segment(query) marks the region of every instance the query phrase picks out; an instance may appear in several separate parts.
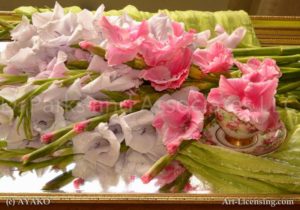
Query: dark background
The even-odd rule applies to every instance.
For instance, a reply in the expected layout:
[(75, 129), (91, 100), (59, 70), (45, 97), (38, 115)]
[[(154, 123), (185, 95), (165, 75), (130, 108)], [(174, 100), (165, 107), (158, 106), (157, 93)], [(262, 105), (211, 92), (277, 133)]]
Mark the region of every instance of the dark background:
[[(182, 10), (190, 10), (188, 9), (197, 10), (207, 11), (228, 10), (238, 10), (242, 9), (246, 11), (251, 15), (296, 15), (300, 16), (300, 0), (57, 0), (63, 6), (67, 6), (76, 5), (85, 8), (89, 9), (94, 10), (102, 3), (106, 6), (106, 10), (115, 9), (120, 9), (129, 4), (135, 5), (138, 9), (142, 10), (155, 12), (159, 9)], [(11, 10), (19, 6), (27, 5), (36, 6), (40, 7), (45, 6), (53, 7), (55, 0), (0, 0), (0, 10)]]

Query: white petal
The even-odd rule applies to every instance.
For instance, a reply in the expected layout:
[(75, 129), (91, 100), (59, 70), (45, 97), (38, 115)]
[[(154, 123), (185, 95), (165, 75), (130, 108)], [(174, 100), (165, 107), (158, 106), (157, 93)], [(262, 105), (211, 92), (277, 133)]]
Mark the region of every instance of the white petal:
[(22, 19), (21, 23), (18, 24), (11, 32), (12, 39), (17, 41), (21, 41), (21, 42), (30, 40), (37, 32), (36, 33), (36, 29), (32, 24), (31, 26), (30, 22), (26, 16), (23, 16)]
[(131, 176), (137, 176), (139, 177), (143, 175), (154, 163), (154, 161), (149, 158), (147, 154), (143, 154), (135, 151), (131, 149), (129, 149), (124, 156), (123, 154), (121, 159), (120, 158), (116, 166), (116, 171), (121, 175), (124, 177), (125, 181), (129, 181)]
[(158, 138), (155, 129), (152, 125), (152, 122), (154, 117), (153, 113), (147, 110), (140, 110), (140, 111), (129, 114), (124, 116), (125, 117), (120, 117), (120, 123), (125, 136), (125, 141), (128, 146), (137, 151), (142, 153), (146, 153), (150, 151), (155, 144)]
[(87, 160), (83, 158), (80, 159), (76, 158), (75, 160), (76, 164), (74, 169), (72, 170), (72, 174), (74, 177), (78, 177), (82, 178), (87, 181), (92, 181), (97, 179), (100, 183), (102, 185), (103, 191), (106, 191), (108, 187), (112, 186), (117, 184), (119, 179), (119, 174), (116, 173), (114, 167), (109, 167), (102, 164), (94, 163)]
[(159, 14), (152, 16), (148, 21), (150, 28), (150, 30), (155, 39), (162, 41), (163, 41), (167, 40), (169, 35), (173, 33), (172, 22), (170, 18), (166, 15), (162, 13), (159, 13)]
[(87, 69), (90, 70), (98, 72), (103, 72), (109, 69), (110, 70), (112, 70), (112, 68), (108, 66), (107, 62), (104, 61), (104, 59), (96, 55), (94, 55)]
[(151, 110), (153, 113), (157, 113), (160, 109), (160, 105), (161, 103), (166, 101), (172, 99), (182, 102), (184, 104), (186, 104), (188, 99), (188, 97), (190, 90), (194, 90), (198, 91), (198, 88), (190, 86), (188, 87), (183, 88), (178, 91), (177, 91), (170, 95), (168, 94), (166, 94), (159, 98), (154, 104), (151, 109)]
[(133, 88), (137, 88), (141, 83), (141, 81), (138, 77), (139, 71), (128, 69), (124, 69), (120, 70), (112, 71), (107, 71), (103, 73), (97, 78), (83, 87), (83, 92), (88, 93), (88, 94), (97, 92), (101, 90), (120, 91), (124, 91)]
[(64, 118), (64, 109), (58, 104), (60, 103), (35, 103), (33, 104), (32, 105), (32, 126), (33, 130), (41, 134), (42, 134), (57, 130), (66, 126), (66, 122)]
[(80, 134), (73, 138), (73, 147), (75, 153), (84, 153), (84, 158), (92, 162), (96, 162), (111, 167), (115, 164), (119, 157), (120, 149), (120, 144), (117, 139), (113, 132), (109, 130), (107, 124), (101, 122), (93, 132), (85, 132)]
[(91, 181), (95, 180), (97, 176), (97, 172), (96, 163), (92, 163), (87, 160), (83, 158), (76, 157), (75, 159), (75, 163), (76, 163), (75, 167), (72, 171), (72, 174), (74, 177), (83, 178), (84, 180)]
[(120, 124), (120, 117), (124, 116), (124, 114), (123, 114), (120, 116), (116, 114), (112, 115), (114, 116), (111, 116), (109, 123), (109, 128), (115, 135), (120, 143), (124, 140), (124, 134), (122, 128)]
[(224, 47), (233, 48), (237, 47), (244, 37), (246, 33), (246, 29), (244, 27), (240, 27), (234, 30), (230, 35), (219, 25), (217, 25), (215, 29), (215, 30), (218, 35), (214, 38), (208, 41), (208, 46), (212, 45), (213, 43), (220, 42), (224, 44), (226, 46)]
[(66, 100), (79, 100), (81, 98), (82, 94), (81, 87), (82, 83), (82, 79), (80, 78), (79, 78), (75, 80), (71, 86), (67, 89), (66, 94)]
[(5, 103), (6, 104), (1, 104), (0, 107), (0, 125), (7, 124), (5, 125), (9, 125), (11, 124), (14, 117), (14, 112), (12, 108), (8, 105)]
[(20, 126), (18, 130), (18, 124), (19, 118), (16, 118), (11, 128), (8, 133), (6, 138), (7, 142), (7, 148), (10, 149), (16, 149), (20, 147), (23, 143), (22, 142), (26, 137), (24, 132), (24, 128), (22, 124)]
[(9, 59), (6, 66), (3, 71), (6, 73), (17, 74), (25, 72), (32, 75), (36, 75), (40, 70), (38, 66), (42, 62), (39, 56), (36, 52), (33, 51), (33, 49), (26, 47), (28, 48), (23, 48), (19, 50), (16, 54)]
[(11, 86), (5, 87), (0, 90), (0, 96), (11, 102), (13, 102), (27, 93), (35, 89), (36, 87), (36, 86), (29, 83), (28, 84), (21, 86), (17, 87), (15, 86)]
[(67, 88), (65, 87), (61, 87), (59, 81), (54, 81), (49, 87), (49, 88), (38, 96), (40, 98), (42, 102), (46, 103), (57, 100), (63, 100), (65, 99), (65, 95), (67, 91)]
[(57, 2), (56, 1), (53, 12), (38, 13), (34, 13), (32, 16), (32, 21), (34, 26), (41, 28), (41, 27), (45, 27), (49, 22), (60, 19), (64, 16), (64, 10), (62, 6)]
[(247, 31), (246, 30), (244, 27), (240, 27), (236, 29), (235, 29), (233, 33), (229, 36), (225, 45), (226, 47), (231, 48), (236, 48), (238, 45), (243, 39), (246, 34)]
[(196, 48), (200, 47), (204, 47), (207, 46), (207, 42), (209, 38), (211, 35), (211, 34), (210, 30), (208, 30), (195, 34), (194, 43), (194, 44)]

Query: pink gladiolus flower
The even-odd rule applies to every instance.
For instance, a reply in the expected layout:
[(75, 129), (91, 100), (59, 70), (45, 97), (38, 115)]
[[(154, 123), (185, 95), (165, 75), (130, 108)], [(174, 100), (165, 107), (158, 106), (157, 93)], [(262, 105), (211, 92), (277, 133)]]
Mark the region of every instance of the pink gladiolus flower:
[(207, 99), (209, 103), (213, 105), (214, 107), (221, 108), (236, 115), (238, 118), (244, 122), (248, 122), (255, 126), (258, 130), (264, 131), (267, 129), (271, 129), (274, 125), (274, 121), (278, 122), (278, 121), (274, 115), (275, 111), (275, 98), (276, 90), (278, 83), (278, 78), (261, 82), (251, 82), (244, 78), (231, 79), (227, 79), (221, 75), (221, 77), (218, 88), (213, 88), (210, 92)]
[(83, 121), (81, 122), (80, 122), (74, 125), (73, 129), (76, 134), (80, 134), (80, 133), (84, 132), (88, 125), (88, 122), (87, 121)]
[(139, 102), (140, 101), (132, 100), (125, 100), (119, 103), (119, 104), (121, 108), (124, 108), (129, 109), (133, 107), (133, 106)]
[(152, 86), (156, 89), (154, 90), (160, 91), (168, 89), (175, 89), (181, 87), (182, 83), (185, 81), (188, 76), (189, 72), (189, 69), (191, 62), (192, 53), (190, 49), (186, 48), (186, 49), (178, 51), (177, 52), (176, 56), (166, 62), (164, 62), (157, 66), (155, 66), (141, 72), (141, 78), (145, 79), (150, 81)]
[(132, 23), (123, 28), (119, 26), (111, 24), (107, 17), (103, 16), (100, 21), (100, 25), (102, 29), (104, 36), (107, 38), (108, 42), (106, 57), (110, 65), (116, 65), (121, 64), (125, 62), (133, 60), (136, 56), (139, 50), (139, 47), (149, 33), (148, 29), (148, 25), (146, 21), (141, 22), (140, 24), (136, 24)]
[(160, 17), (162, 22), (158, 23), (155, 21), (151, 22), (150, 26), (152, 26), (152, 32), (142, 44), (140, 48), (140, 53), (149, 67), (147, 70), (142, 71), (141, 78), (150, 81), (152, 86), (158, 91), (161, 91), (167, 89), (174, 89), (179, 88), (188, 76), (190, 64), (191, 64), (192, 52), (189, 47), (193, 42), (195, 34), (193, 31), (185, 32), (182, 24), (175, 22), (169, 22), (171, 21), (162, 16)]
[(205, 50), (198, 49), (194, 52), (193, 57), (193, 63), (198, 66), (199, 66), (204, 73), (216, 73), (225, 72), (229, 70), (232, 67), (233, 63), (233, 56), (231, 50), (227, 48), (221, 43), (218, 42), (213, 44), (207, 49), (203, 49)]
[(193, 43), (194, 37), (194, 32), (185, 32), (183, 27), (180, 23), (172, 22), (172, 33), (169, 33), (167, 39), (156, 39), (149, 36), (147, 38), (142, 44), (140, 48), (140, 52), (145, 61), (148, 66), (158, 66), (171, 60), (177, 56), (178, 51), (183, 51), (184, 53), (187, 47)]
[(235, 61), (235, 65), (240, 69), (243, 74), (243, 78), (245, 78), (251, 81), (252, 82), (259, 82), (268, 80), (272, 80), (274, 78), (280, 78), (282, 74), (280, 71), (279, 67), (276, 65), (276, 61), (272, 59), (267, 58), (262, 62), (259, 60), (255, 58), (248, 60), (247, 64), (244, 64), (237, 61)]
[(188, 101), (184, 104), (178, 101), (172, 99), (165, 101), (160, 104), (160, 109), (156, 115), (153, 121), (153, 125), (156, 129), (158, 133), (162, 138), (163, 143), (167, 146), (167, 151), (172, 154), (176, 151), (182, 141), (185, 140), (197, 139), (200, 138), (203, 126), (204, 114), (206, 111), (206, 101), (204, 96), (202, 93), (192, 90), (188, 94)]
[(90, 111), (93, 112), (101, 112), (106, 109), (110, 106), (115, 104), (115, 103), (108, 101), (102, 101), (92, 100), (91, 102), (90, 100), (89, 107)]

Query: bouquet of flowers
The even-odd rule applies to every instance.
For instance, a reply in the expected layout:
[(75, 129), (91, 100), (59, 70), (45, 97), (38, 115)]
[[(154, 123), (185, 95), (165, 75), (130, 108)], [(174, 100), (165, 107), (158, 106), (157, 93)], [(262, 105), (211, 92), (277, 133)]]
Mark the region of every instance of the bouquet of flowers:
[[(213, 192), (230, 193), (300, 193), (299, 127), (300, 123), (300, 81), (300, 47), (259, 47), (248, 16), (243, 12), (198, 13), (194, 12), (171, 12), (164, 10), (156, 14), (141, 12), (130, 6), (120, 11), (104, 12), (103, 4), (94, 12), (74, 7), (64, 9), (57, 3), (54, 9), (39, 9), (31, 7), (21, 7), (12, 12), (0, 12), (0, 35), (2, 39), (11, 39), (1, 54), (0, 97), (0, 175), (11, 175), (15, 169), (22, 173), (34, 170), (42, 173), (46, 167), (62, 171), (59, 176), (45, 184), (43, 190), (56, 190), (72, 182), (77, 189), (86, 181), (98, 180), (104, 189), (117, 184), (120, 176), (127, 182), (139, 177), (144, 183), (156, 182), (162, 192), (178, 192), (191, 190), (190, 181), (192, 175), (207, 183)], [(66, 170), (70, 163), (74, 168)]]

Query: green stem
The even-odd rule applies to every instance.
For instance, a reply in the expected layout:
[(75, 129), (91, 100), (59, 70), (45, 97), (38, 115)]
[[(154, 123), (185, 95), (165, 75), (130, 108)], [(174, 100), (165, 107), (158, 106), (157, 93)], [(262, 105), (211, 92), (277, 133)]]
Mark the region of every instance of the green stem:
[(6, 21), (1, 19), (0, 20), (0, 26), (6, 29), (11, 30), (15, 27)]
[(158, 160), (152, 166), (142, 177), (143, 182), (146, 183), (150, 182), (153, 178), (157, 176), (162, 170), (174, 160), (175, 156), (176, 155), (172, 155), (168, 154), (163, 156)]
[(26, 75), (17, 75), (19, 76), (14, 75), (4, 74), (0, 74), (0, 84), (1, 86), (8, 85), (22, 84), (27, 82), (28, 78), (28, 76)]
[(22, 163), (17, 161), (5, 160), (0, 160), (0, 166), (4, 166), (14, 168), (12, 167), (16, 167), (18, 168), (22, 167)]
[(217, 87), (218, 84), (215, 83), (205, 82), (200, 81), (196, 80), (189, 80), (183, 83), (183, 87), (193, 86), (198, 87), (200, 91), (203, 91), (207, 90), (207, 91), (214, 87)]
[(292, 55), (296, 54), (300, 54), (300, 46), (290, 47), (278, 46), (275, 47), (268, 47), (250, 48), (236, 48), (232, 50), (234, 57), (245, 56), (263, 56), (263, 55), (267, 56)]
[(67, 155), (56, 157), (53, 158), (48, 160), (37, 162), (33, 162), (26, 165), (21, 168), (20, 171), (22, 173), (27, 171), (34, 170), (47, 167), (50, 166), (54, 166), (63, 163), (67, 164), (67, 165), (73, 162), (73, 157), (74, 159), (75, 154), (70, 154), (68, 155)]
[(46, 184), (42, 189), (45, 190), (57, 190), (73, 181), (76, 178), (72, 176), (72, 171), (67, 171), (69, 172), (64, 172), (64, 173), (56, 177), (47, 183)]
[[(285, 64), (289, 63), (298, 62), (300, 59), (300, 54), (295, 54), (297, 55), (278, 56), (256, 56), (254, 57), (260, 60), (264, 60), (266, 58), (270, 58), (276, 60), (277, 64)], [(250, 56), (246, 57), (239, 57), (235, 59), (240, 62), (245, 63), (251, 58), (253, 58), (253, 56)]]
[(67, 68), (70, 69), (87, 69), (89, 65), (88, 61), (82, 60), (74, 60), (72, 61), (68, 61), (67, 64)]
[(277, 92), (278, 94), (285, 93), (298, 88), (299, 86), (300, 88), (300, 81), (295, 81), (297, 82), (291, 82), (283, 84), (280, 84), (277, 90)]
[(218, 84), (219, 82), (220, 75), (215, 74), (209, 75), (211, 74), (204, 74), (197, 66), (193, 65), (191, 65), (189, 73), (189, 78), (200, 81), (214, 83)]
[(76, 133), (72, 130), (71, 130), (60, 138), (55, 141), (36, 150), (30, 153), (23, 156), (23, 164), (26, 165), (30, 162), (34, 160), (45, 156), (51, 153), (52, 153), (58, 149), (75, 136), (76, 136)]
[(0, 158), (5, 159), (15, 158), (20, 157), (35, 150), (34, 148), (17, 149), (12, 150), (8, 150), (1, 148), (0, 151)]

